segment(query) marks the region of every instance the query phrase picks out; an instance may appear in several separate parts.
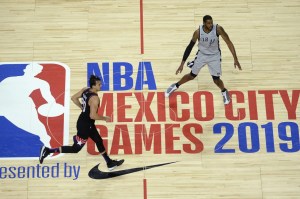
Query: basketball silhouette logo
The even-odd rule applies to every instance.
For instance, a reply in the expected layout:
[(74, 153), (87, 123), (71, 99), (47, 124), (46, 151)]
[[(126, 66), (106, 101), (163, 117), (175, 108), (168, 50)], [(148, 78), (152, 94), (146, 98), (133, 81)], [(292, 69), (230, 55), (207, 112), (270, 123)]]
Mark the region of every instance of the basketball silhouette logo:
[(0, 63), (0, 91), (3, 95), (0, 100), (0, 124), (3, 128), (0, 135), (6, 139), (0, 141), (0, 145), (5, 149), (0, 152), (0, 158), (33, 158), (39, 156), (39, 150), (41, 146), (55, 147), (64, 144), (68, 144), (69, 90), (69, 68), (65, 64), (54, 62), (27, 62), (22, 63)]

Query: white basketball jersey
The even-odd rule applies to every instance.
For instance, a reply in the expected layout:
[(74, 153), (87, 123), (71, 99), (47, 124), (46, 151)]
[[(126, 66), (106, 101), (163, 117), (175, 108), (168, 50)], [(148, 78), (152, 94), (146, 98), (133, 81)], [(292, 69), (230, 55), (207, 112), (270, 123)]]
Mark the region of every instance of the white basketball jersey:
[(219, 38), (217, 34), (217, 23), (216, 25), (214, 24), (212, 29), (209, 33), (205, 33), (203, 29), (203, 25), (200, 25), (200, 39), (198, 45), (198, 47), (201, 53), (209, 55), (220, 53), (219, 42)]

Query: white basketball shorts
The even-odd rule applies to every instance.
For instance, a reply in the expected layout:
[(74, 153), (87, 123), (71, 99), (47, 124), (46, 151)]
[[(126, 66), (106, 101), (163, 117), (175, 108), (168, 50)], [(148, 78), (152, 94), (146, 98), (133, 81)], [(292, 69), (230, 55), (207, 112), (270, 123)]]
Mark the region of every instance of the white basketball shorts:
[[(198, 75), (198, 74), (202, 68), (206, 65), (208, 65), (209, 71), (212, 76), (220, 76), (222, 75), (221, 64), (221, 54), (220, 52), (216, 54), (210, 55), (204, 54), (199, 51), (198, 51), (194, 61), (188, 66), (191, 67), (192, 71), (193, 74)], [(191, 65), (192, 63), (192, 67)]]

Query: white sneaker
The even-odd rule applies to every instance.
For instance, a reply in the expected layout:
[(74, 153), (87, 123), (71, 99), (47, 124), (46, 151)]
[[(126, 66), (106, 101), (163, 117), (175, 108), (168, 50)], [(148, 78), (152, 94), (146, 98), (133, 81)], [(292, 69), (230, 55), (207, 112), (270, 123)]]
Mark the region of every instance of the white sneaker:
[(227, 90), (223, 91), (225, 92), (221, 92), (223, 97), (223, 101), (225, 105), (229, 104), (231, 100), (229, 94)]
[(175, 83), (171, 85), (165, 92), (165, 97), (169, 97), (171, 93), (175, 91), (176, 90), (177, 90), (176, 84)]

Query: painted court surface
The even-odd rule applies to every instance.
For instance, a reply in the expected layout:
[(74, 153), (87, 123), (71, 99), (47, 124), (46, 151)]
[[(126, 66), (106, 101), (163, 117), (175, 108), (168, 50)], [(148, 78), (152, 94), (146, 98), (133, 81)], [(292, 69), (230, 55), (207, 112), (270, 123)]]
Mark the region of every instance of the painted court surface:
[[(0, 0), (0, 94), (0, 196), (7, 199), (62, 198), (66, 199), (81, 198), (149, 198), (247, 199), (295, 199), (300, 197), (300, 140), (299, 136), (300, 106), (299, 54), (300, 50), (299, 1), (258, 0), (224, 1), (218, 0), (206, 2), (193, 0), (157, 1), (152, 0), (136, 1), (56, 0), (52, 1), (32, 0)], [(232, 56), (225, 42), (220, 37), (220, 47), (222, 51), (222, 79), (232, 98), (232, 103), (225, 106), (220, 92), (213, 82), (206, 66), (195, 79), (183, 85), (167, 99), (163, 92), (191, 70), (186, 66), (181, 74), (175, 75), (185, 49), (192, 37), (193, 33), (202, 23), (202, 17), (207, 14), (212, 15), (214, 22), (225, 29), (234, 45), (243, 71), (234, 68)], [(53, 147), (73, 144), (72, 136), (76, 134), (76, 123), (80, 110), (71, 102), (70, 97), (87, 84), (87, 77), (92, 74), (100, 75), (103, 80), (103, 91), (99, 92), (100, 102), (99, 114), (111, 116), (112, 122), (97, 121), (96, 124), (111, 158), (125, 159), (124, 164), (109, 174), (104, 159), (99, 155), (94, 143), (90, 140), (78, 154), (56, 154), (45, 159), (42, 165), (38, 160), (40, 147), (44, 144)], [(54, 97), (58, 108), (51, 107), (49, 111), (38, 109)], [(196, 45), (187, 61), (193, 60), (197, 51)], [(36, 64), (42, 66), (42, 70), (38, 72), (31, 66)]]

